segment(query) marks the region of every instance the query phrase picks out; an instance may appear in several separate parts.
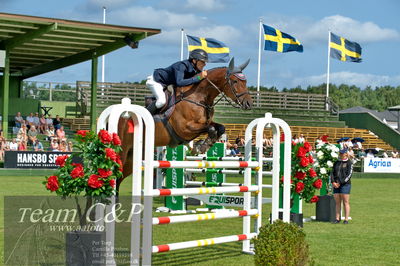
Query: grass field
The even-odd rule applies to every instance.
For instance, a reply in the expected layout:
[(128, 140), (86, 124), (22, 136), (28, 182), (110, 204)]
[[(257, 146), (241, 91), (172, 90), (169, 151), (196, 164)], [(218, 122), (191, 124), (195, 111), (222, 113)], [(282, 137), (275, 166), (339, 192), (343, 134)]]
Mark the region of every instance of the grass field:
[[(375, 178), (354, 178), (351, 197), (351, 215), (352, 219), (348, 225), (319, 222), (309, 222), (304, 224), (304, 230), (307, 236), (307, 240), (310, 246), (311, 255), (316, 265), (400, 265), (400, 197), (398, 191), (400, 187), (400, 178), (380, 178), (378, 174)], [(240, 252), (241, 248), (240, 243), (231, 243), (194, 249), (187, 249), (153, 256), (153, 265), (253, 265), (253, 256), (245, 255)], [(241, 219), (224, 219), (212, 221), (204, 221), (196, 223), (185, 223), (173, 225), (166, 225), (154, 227), (154, 244), (161, 244), (237, 234), (241, 233)], [(2, 196), (50, 195), (42, 185), (43, 177), (33, 176), (0, 176), (1, 182), (0, 192)], [(0, 245), (2, 262), (4, 255), (4, 198), (0, 197), (1, 214), (0, 229), (1, 234)], [(315, 215), (315, 205), (303, 204), (304, 217)], [(121, 194), (129, 195), (130, 181), (127, 180)], [(263, 211), (264, 223), (269, 214), (269, 205), (264, 205)], [(156, 206), (161, 205), (162, 200), (156, 199)], [(239, 180), (231, 179), (227, 182), (234, 182)]]

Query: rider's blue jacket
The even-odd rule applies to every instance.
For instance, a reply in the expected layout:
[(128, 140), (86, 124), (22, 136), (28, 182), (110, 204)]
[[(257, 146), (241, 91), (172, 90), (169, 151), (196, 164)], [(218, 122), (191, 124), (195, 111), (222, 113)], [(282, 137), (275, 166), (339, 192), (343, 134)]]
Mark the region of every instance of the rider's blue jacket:
[(182, 60), (184, 61), (179, 61), (166, 68), (161, 68), (154, 70), (153, 77), (156, 82), (161, 83), (165, 87), (172, 85), (179, 87), (187, 86), (196, 83), (200, 82), (200, 80), (196, 74), (198, 73), (191, 62), (188, 60)]

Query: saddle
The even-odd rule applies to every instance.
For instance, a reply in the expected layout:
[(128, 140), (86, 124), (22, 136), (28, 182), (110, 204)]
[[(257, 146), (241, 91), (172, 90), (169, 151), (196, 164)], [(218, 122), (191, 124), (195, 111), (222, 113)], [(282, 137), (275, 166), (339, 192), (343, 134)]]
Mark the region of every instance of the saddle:
[[(166, 99), (166, 104), (162, 108), (158, 109), (156, 113), (152, 116), (155, 122), (162, 122), (169, 134), (171, 138), (171, 142), (169, 144), (170, 147), (175, 147), (182, 144), (186, 144), (190, 142), (190, 141), (185, 140), (178, 136), (173, 128), (169, 123), (169, 119), (172, 115), (175, 109), (175, 106), (177, 102), (175, 92), (174, 94), (174, 90), (165, 89), (164, 91)], [(152, 96), (145, 96), (145, 107), (149, 106), (152, 102), (156, 101), (156, 97)]]

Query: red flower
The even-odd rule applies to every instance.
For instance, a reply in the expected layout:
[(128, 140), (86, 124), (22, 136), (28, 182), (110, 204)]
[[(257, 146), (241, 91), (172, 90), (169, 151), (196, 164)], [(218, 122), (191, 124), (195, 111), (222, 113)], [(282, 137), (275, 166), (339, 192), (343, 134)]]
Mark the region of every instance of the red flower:
[(308, 157), (309, 163), (313, 163), (314, 161), (312, 156), (310, 154)]
[(320, 189), (322, 186), (322, 180), (321, 179), (317, 179), (313, 184), (314, 187), (318, 189)]
[(98, 168), (98, 172), (100, 176), (100, 177), (105, 178), (106, 178), (112, 175), (112, 171), (111, 170), (101, 169), (103, 168)]
[(115, 151), (111, 148), (106, 148), (105, 151), (106, 158), (112, 159), (111, 160), (116, 162), (117, 160), (117, 155)]
[(113, 139), (111, 135), (105, 130), (103, 129), (99, 131), (98, 135), (102, 143), (106, 144), (110, 143)]
[(309, 171), (310, 176), (314, 178), (315, 176), (316, 178), (317, 174), (313, 168), (310, 168)]
[(55, 164), (61, 167), (64, 167), (66, 161), (69, 156), (70, 155), (61, 155), (63, 156), (58, 156), (56, 159)]
[(303, 191), (304, 187), (304, 183), (302, 182), (298, 182), (296, 185), (295, 190), (298, 194), (299, 193)]
[(297, 172), (295, 175), (296, 178), (300, 180), (302, 180), (306, 177), (306, 173), (302, 172)]
[(58, 190), (59, 186), (58, 177), (54, 175), (55, 176), (50, 176), (47, 180), (46, 188), (51, 191), (55, 191)]
[(118, 154), (117, 161), (116, 161), (118, 165), (119, 163), (120, 168), (119, 166), (119, 171), (122, 172), (123, 170), (123, 164), (121, 160), (119, 155)]
[(113, 133), (112, 138), (112, 140), (113, 144), (118, 146), (121, 145), (121, 141), (118, 135), (119, 134)]
[(304, 147), (300, 147), (298, 150), (297, 155), (297, 157), (301, 158), (305, 156), (307, 152), (307, 151)]
[(86, 136), (89, 131), (87, 130), (78, 130), (76, 134), (82, 136), (82, 137), (86, 137)]
[(330, 136), (326, 135), (323, 135), (323, 137), (322, 135), (320, 139), (324, 142), (326, 142), (324, 143), (328, 142), (328, 137)]
[(309, 162), (309, 161), (307, 157), (302, 157), (300, 161), (300, 165), (303, 167), (304, 167), (308, 166)]
[(73, 179), (77, 178), (85, 176), (84, 175), (84, 170), (82, 165), (80, 164), (75, 164), (76, 166), (71, 172), (71, 176)]
[(88, 182), (88, 186), (92, 188), (99, 188), (103, 186), (104, 182), (103, 180), (99, 180), (99, 178), (100, 176), (93, 174), (89, 177)]
[(317, 196), (313, 196), (310, 201), (311, 203), (315, 203), (319, 201), (319, 197)]
[(109, 183), (111, 187), (115, 188), (116, 184), (116, 180), (115, 179), (111, 179), (110, 181), (109, 179)]
[(308, 143), (310, 142), (304, 142), (304, 147), (306, 150), (308, 152), (312, 150), (312, 146)]

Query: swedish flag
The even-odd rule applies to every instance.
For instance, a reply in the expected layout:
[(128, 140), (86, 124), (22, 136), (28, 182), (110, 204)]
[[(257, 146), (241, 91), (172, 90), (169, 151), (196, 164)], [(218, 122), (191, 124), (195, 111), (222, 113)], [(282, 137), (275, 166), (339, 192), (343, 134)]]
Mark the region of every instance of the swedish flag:
[(188, 35), (185, 36), (187, 36), (188, 44), (188, 50), (191, 51), (195, 49), (201, 49), (205, 50), (208, 54), (209, 60), (208, 58), (208, 62), (212, 63), (229, 62), (229, 53), (230, 51), (228, 47), (223, 43), (219, 41), (212, 38), (208, 38), (196, 37)]
[(330, 33), (330, 45), (329, 43), (330, 51), (330, 56), (333, 58), (343, 61), (358, 62), (358, 63), (362, 61), (361, 56), (361, 47), (358, 43), (349, 41), (342, 37), (336, 35), (332, 33)]
[(292, 51), (303, 52), (303, 47), (299, 41), (290, 35), (280, 31), (267, 25), (263, 24), (264, 32), (264, 37), (265, 41), (264, 50), (276, 51), (279, 52), (283, 53)]

